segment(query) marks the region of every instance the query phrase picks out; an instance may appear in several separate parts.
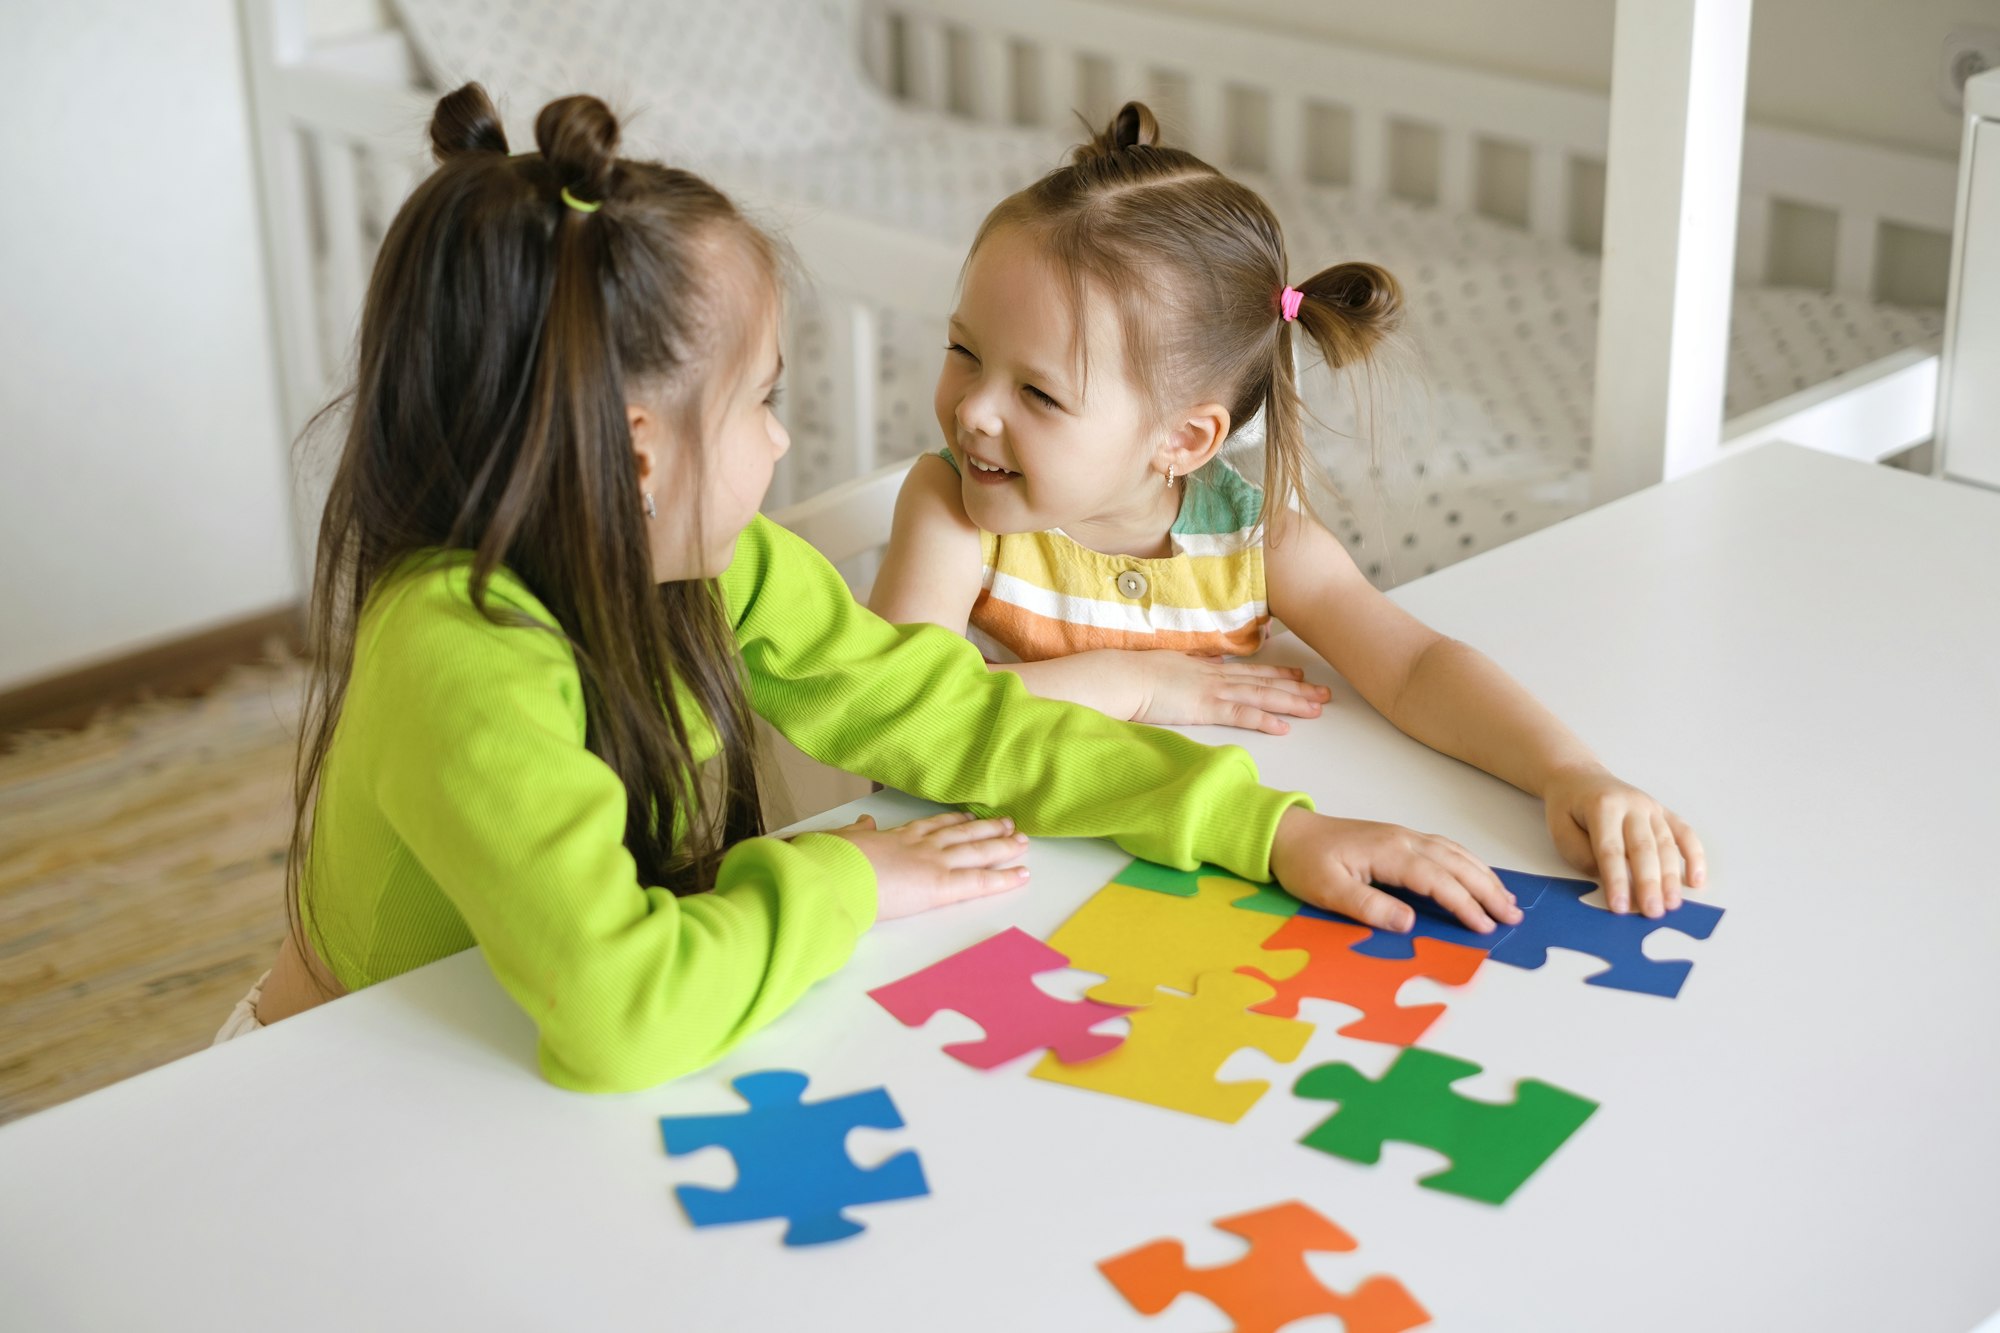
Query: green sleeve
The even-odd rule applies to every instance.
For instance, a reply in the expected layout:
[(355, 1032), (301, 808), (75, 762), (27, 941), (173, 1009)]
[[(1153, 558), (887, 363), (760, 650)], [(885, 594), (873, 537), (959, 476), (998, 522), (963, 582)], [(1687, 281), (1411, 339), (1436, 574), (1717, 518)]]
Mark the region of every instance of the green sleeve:
[(391, 722), (356, 740), (369, 748), (377, 804), (396, 834), (462, 917), (499, 981), (538, 1026), (540, 1065), (550, 1082), (597, 1093), (647, 1087), (712, 1061), (844, 963), (876, 912), (874, 871), (852, 843), (825, 834), (745, 841), (726, 854), (714, 892), (683, 898), (641, 883), (623, 840), (627, 794), (611, 769), (585, 747), (577, 671), (565, 642), (539, 629), (494, 627), (459, 596), (438, 595), (412, 597), (367, 629), (369, 716)]
[(809, 756), (930, 800), (1013, 817), (1024, 832), (1040, 835), (1109, 837), (1132, 854), (1187, 870), (1206, 860), (1257, 881), (1269, 879), (1269, 850), (1281, 812), (1307, 798), (1259, 786), (1254, 762), (1241, 747), (1206, 747), (1174, 732), (1115, 721), (1087, 708), (1035, 698), (1012, 673), (990, 671), (969, 642), (937, 626), (892, 626), (856, 603), (837, 573), (805, 541), (760, 517), (744, 533), (720, 585), (745, 659), (755, 708)]

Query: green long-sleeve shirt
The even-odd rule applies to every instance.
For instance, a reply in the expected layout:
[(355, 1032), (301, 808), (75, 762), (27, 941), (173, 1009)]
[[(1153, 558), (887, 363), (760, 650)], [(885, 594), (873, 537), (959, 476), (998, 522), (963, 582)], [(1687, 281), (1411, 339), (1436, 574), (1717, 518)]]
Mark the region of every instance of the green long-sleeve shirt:
[[(745, 840), (726, 853), (714, 892), (681, 898), (641, 882), (623, 840), (627, 795), (613, 771), (586, 748), (584, 703), (572, 652), (559, 636), (532, 628), (495, 626), (470, 604), (468, 554), (446, 552), (406, 565), (370, 595), (358, 627), (353, 673), (324, 771), (307, 871), (310, 923), (336, 977), (355, 990), (478, 943), (500, 983), (538, 1024), (543, 1073), (562, 1086), (599, 1092), (648, 1086), (709, 1063), (844, 963), (877, 911), (873, 869), (854, 845), (830, 834)], [(1262, 881), (1280, 813), (1305, 798), (1260, 787), (1249, 755), (1030, 696), (1012, 673), (990, 673), (969, 643), (939, 627), (892, 627), (856, 603), (831, 567), (801, 539), (760, 517), (743, 534), (720, 585), (757, 710), (808, 755), (932, 800), (1012, 816), (1027, 834), (1109, 836), (1134, 854), (1185, 868), (1206, 860)], [(554, 620), (514, 575), (496, 572), (488, 600), (552, 624)]]

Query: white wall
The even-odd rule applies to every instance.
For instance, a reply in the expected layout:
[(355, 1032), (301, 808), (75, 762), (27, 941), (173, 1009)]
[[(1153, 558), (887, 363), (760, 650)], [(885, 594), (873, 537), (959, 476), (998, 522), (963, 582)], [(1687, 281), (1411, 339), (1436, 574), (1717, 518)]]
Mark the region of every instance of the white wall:
[(0, 0), (0, 176), (8, 196), (0, 206), (0, 689), (273, 608), (299, 596), (291, 542), (286, 445), (279, 430), (237, 15), (231, 0), (89, 0), (60, 4)]
[[(2000, 0), (1754, 0), (1747, 117), (1759, 122), (1948, 157), (1957, 155), (1961, 122), (1939, 100), (1936, 88), (1944, 38), (1956, 25), (2000, 25)], [(1427, 0), (1399, 5), (1373, 0), (1111, 0), (1138, 9), (1162, 10), (1292, 32), (1602, 91), (1608, 88), (1615, 0)]]

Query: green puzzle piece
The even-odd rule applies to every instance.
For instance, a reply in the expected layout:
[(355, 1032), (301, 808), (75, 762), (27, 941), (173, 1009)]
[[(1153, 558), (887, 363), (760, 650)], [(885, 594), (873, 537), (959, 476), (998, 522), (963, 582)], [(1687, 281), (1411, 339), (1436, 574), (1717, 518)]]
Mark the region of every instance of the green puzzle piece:
[[(1196, 896), (1199, 880), (1206, 878), (1218, 878), (1241, 883), (1248, 883), (1232, 872), (1204, 863), (1192, 871), (1183, 871), (1136, 858), (1116, 875), (1113, 882), (1179, 897)], [(1256, 892), (1240, 899), (1233, 904), (1236, 909), (1253, 911), (1288, 918), (1298, 913), (1300, 902), (1276, 885), (1260, 885)]]
[(1467, 1098), (1449, 1087), (1455, 1081), (1481, 1072), (1481, 1065), (1412, 1047), (1403, 1051), (1378, 1081), (1343, 1063), (1324, 1064), (1302, 1074), (1293, 1091), (1300, 1097), (1339, 1102), (1336, 1112), (1300, 1141), (1328, 1154), (1365, 1164), (1378, 1162), (1384, 1141), (1409, 1142), (1434, 1149), (1453, 1159), (1450, 1167), (1419, 1180), (1421, 1186), (1495, 1204), (1502, 1203), (1597, 1110), (1597, 1103), (1535, 1079), (1520, 1080), (1512, 1103), (1496, 1104)]

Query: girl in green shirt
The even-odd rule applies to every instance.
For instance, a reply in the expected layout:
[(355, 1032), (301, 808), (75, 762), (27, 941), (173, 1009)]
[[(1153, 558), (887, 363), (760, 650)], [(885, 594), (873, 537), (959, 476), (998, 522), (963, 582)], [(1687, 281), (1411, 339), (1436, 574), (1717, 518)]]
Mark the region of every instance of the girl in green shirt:
[[(552, 102), (536, 121), (536, 151), (512, 155), (488, 96), (471, 84), (441, 100), (429, 133), (440, 166), (407, 200), (384, 237), (366, 300), (344, 447), (321, 526), (312, 610), (315, 651), (291, 862), (293, 931), (248, 1020), (265, 1023), (474, 945), (539, 1029), (541, 1068), (554, 1083), (589, 1091), (643, 1087), (709, 1063), (841, 965), (872, 922), (1022, 885), (1023, 833), (1110, 837), (1132, 853), (1186, 868), (1205, 860), (1391, 929), (1410, 925), (1409, 907), (1368, 886), (1372, 878), (1426, 892), (1480, 929), (1520, 915), (1492, 871), (1454, 843), (1393, 827), (1315, 815), (1304, 797), (1260, 787), (1248, 755), (1035, 697), (937, 626), (892, 627), (856, 604), (830, 565), (756, 512), (789, 439), (775, 417), (781, 277), (775, 246), (709, 184), (683, 171), (616, 156), (617, 122), (594, 97)], [(752, 712), (813, 757), (965, 811), (883, 831), (870, 821), (784, 840), (762, 836)]]

